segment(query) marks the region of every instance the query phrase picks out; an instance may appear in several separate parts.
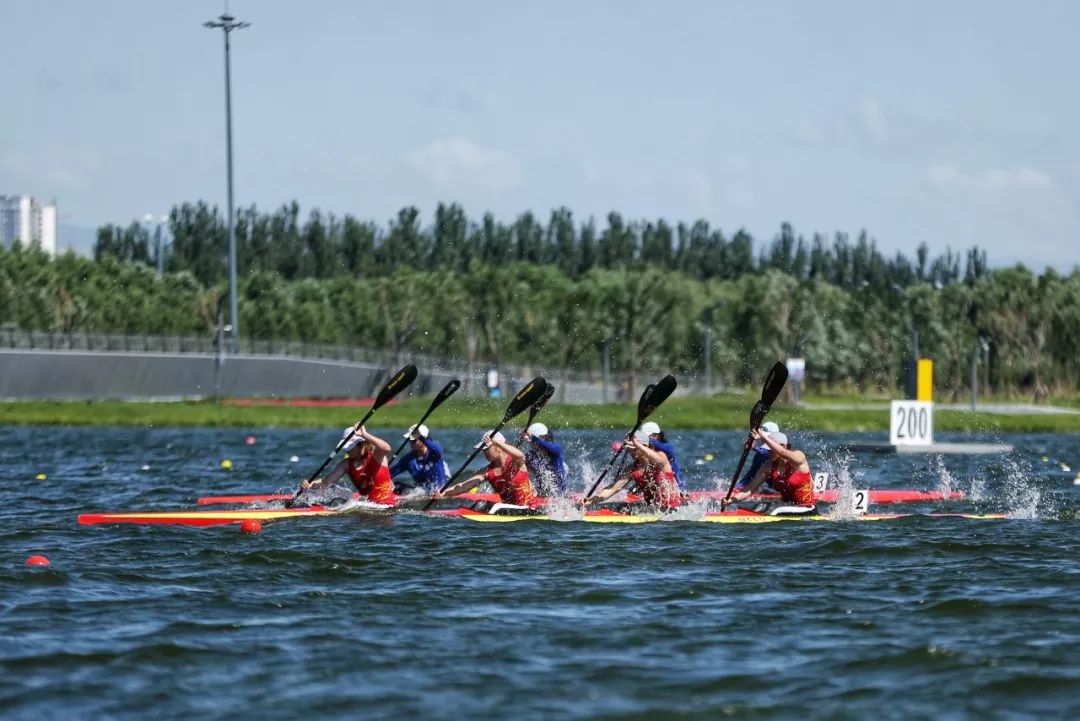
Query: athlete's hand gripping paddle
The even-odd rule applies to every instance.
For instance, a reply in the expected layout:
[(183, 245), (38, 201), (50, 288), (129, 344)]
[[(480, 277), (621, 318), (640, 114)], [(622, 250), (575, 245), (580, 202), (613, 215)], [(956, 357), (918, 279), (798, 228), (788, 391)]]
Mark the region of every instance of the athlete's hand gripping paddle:
[[(357, 433), (356, 428), (363, 426), (376, 411), (396, 396), (413, 382), (417, 376), (418, 371), (415, 365), (409, 364), (394, 374), (381, 390), (377, 396), (372, 406), (359, 423), (355, 425), (352, 432), (341, 440), (316, 471), (307, 478), (305, 484), (310, 484), (333, 461), (335, 457)], [(286, 502), (286, 507), (292, 506), (305, 489), (302, 484), (291, 500)]]
[[(548, 385), (542, 377), (536, 377), (517, 394), (511, 401), (502, 419), (487, 435), (491, 437), (511, 420), (529, 408), (542, 401)], [(453, 475), (445, 482), (438, 492), (440, 493), (451, 486), (480, 452), (483, 448), (483, 444), (480, 444)], [(425, 505), (422, 510), (428, 510), (435, 500), (434, 496)]]
[[(750, 430), (752, 431), (760, 426), (785, 384), (788, 377), (788, 370), (785, 364), (778, 361), (773, 366), (764, 384), (760, 400), (754, 405), (750, 414)], [(733, 492), (753, 444), (753, 437), (750, 433), (745, 441), (741, 456), (725, 497), (721, 502), (721, 509), (724, 510), (730, 503)]]
[[(677, 381), (673, 376), (667, 375), (656, 384), (647, 386), (639, 399), (637, 421), (627, 436), (632, 436), (640, 427), (646, 418), (650, 415), (670, 396), (677, 386)], [(623, 449), (621, 446), (615, 453), (596, 481), (582, 499), (583, 503), (591, 497), (613, 466)]]
[[(433, 412), (440, 405), (458, 390), (461, 384), (460, 380), (454, 379), (449, 382), (434, 398), (426, 411), (415, 425), (414, 428), (418, 428)], [(409, 439), (405, 438), (387, 462), (391, 464), (395, 458), (399, 455), (408, 443)]]

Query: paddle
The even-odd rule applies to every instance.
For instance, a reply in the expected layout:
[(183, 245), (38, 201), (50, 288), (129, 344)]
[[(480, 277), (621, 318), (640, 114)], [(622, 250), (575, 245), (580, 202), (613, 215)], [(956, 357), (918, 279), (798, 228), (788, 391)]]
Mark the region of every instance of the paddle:
[[(400, 370), (386, 383), (377, 396), (373, 404), (358, 425), (354, 428), (350, 434), (341, 440), (316, 471), (305, 480), (310, 484), (317, 477), (342, 449), (356, 434), (356, 427), (363, 426), (377, 410), (397, 395), (414, 381), (418, 372), (415, 365), (409, 364)], [(292, 499), (286, 502), (286, 507), (291, 506), (305, 490), (301, 487), (294, 495)]]
[[(774, 365), (765, 381), (760, 399), (753, 407), (750, 414), (750, 427), (751, 431), (759, 427), (785, 384), (788, 377), (788, 370), (785, 364), (778, 361)], [(735, 487), (753, 443), (753, 436), (748, 434), (741, 456), (725, 497), (721, 502), (721, 510), (725, 509), (730, 502)]]
[[(426, 411), (415, 425), (414, 428), (418, 428), (432, 413), (441, 404), (458, 390), (461, 384), (460, 380), (454, 379), (449, 382), (434, 398)], [(387, 462), (390, 463), (398, 456), (408, 443), (409, 439), (405, 438)]]
[[(538, 376), (520, 391), (511, 401), (501, 421), (487, 434), (490, 438), (511, 420), (528, 408), (537, 405), (542, 408), (545, 401), (544, 395), (548, 387), (547, 383), (543, 378)], [(481, 451), (484, 446), (480, 443), (455, 473), (447, 480), (439, 490), (440, 493), (452, 485)], [(436, 498), (432, 497), (425, 505), (422, 510), (427, 510), (433, 503)]]
[[(656, 384), (647, 386), (639, 399), (636, 423), (626, 436), (632, 436), (640, 427), (646, 418), (650, 415), (670, 396), (677, 386), (677, 381), (673, 376), (667, 375)], [(582, 503), (591, 497), (610, 470), (623, 450), (623, 445), (613, 456), (598, 478), (582, 499)]]

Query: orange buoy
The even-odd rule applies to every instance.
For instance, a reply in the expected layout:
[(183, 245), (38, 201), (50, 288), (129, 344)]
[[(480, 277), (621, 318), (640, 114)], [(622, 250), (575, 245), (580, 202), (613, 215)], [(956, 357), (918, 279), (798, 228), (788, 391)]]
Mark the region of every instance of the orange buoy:
[(26, 560), (26, 566), (47, 566), (51, 564), (48, 558), (42, 555), (30, 555)]
[(262, 531), (262, 525), (260, 521), (256, 519), (244, 519), (241, 524), (241, 531), (247, 533), (257, 533)]

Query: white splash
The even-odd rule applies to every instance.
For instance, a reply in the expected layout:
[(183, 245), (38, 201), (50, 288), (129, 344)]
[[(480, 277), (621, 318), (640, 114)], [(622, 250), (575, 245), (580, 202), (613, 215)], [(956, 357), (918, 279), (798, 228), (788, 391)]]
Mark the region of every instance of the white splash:
[(1040, 506), (1043, 500), (1041, 492), (1028, 480), (1032, 477), (1031, 470), (1022, 468), (1017, 460), (1008, 456), (1003, 462), (1005, 474), (1004, 483), (1001, 496), (1005, 506), (1005, 511), (1009, 517), (1020, 519), (1035, 519), (1040, 517)]
[(932, 471), (938, 478), (937, 490), (947, 499), (956, 486), (956, 482), (954, 477), (945, 465), (943, 456), (940, 454), (933, 456), (932, 467)]
[(837, 492), (837, 499), (833, 504), (830, 512), (831, 516), (839, 520), (847, 520), (854, 519), (857, 515), (854, 510), (854, 493), (859, 484), (862, 474), (855, 475), (850, 469), (855, 457), (849, 452), (837, 455), (835, 462), (825, 464), (830, 474), (830, 484)]

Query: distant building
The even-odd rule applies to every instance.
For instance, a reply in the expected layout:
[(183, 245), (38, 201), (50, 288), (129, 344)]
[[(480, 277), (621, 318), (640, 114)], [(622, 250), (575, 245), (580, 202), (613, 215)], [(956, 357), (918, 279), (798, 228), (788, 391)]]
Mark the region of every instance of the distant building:
[(48, 253), (55, 255), (57, 246), (57, 227), (56, 206), (44, 204), (36, 198), (29, 196), (0, 196), (0, 244), (9, 248), (14, 240), (18, 239), (25, 244), (35, 243)]

